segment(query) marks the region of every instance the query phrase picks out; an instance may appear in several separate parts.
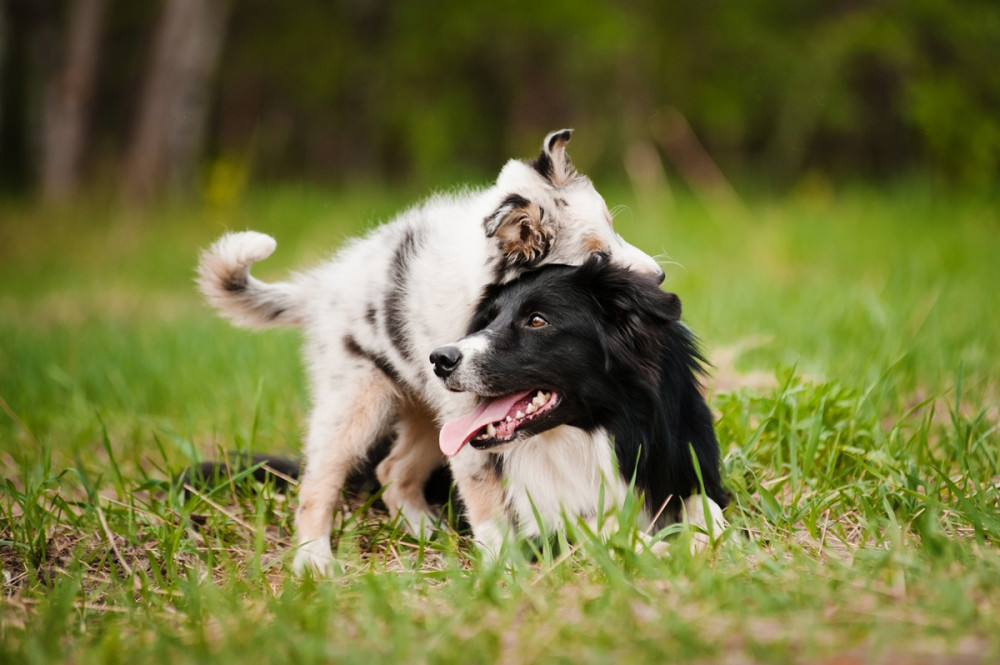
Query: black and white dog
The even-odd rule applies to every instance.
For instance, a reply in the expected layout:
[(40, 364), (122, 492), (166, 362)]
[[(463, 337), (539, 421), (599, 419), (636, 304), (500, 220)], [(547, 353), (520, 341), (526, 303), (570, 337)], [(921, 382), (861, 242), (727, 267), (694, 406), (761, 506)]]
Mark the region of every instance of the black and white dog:
[[(345, 246), (330, 260), (285, 282), (265, 283), (250, 276), (249, 268), (275, 251), (275, 240), (261, 233), (248, 232), (225, 235), (201, 256), (199, 284), (208, 301), (234, 322), (247, 327), (303, 326), (313, 403), (305, 446), (305, 465), (296, 520), (297, 551), (294, 566), (328, 572), (333, 559), (330, 544), (333, 513), (348, 474), (390, 427), (395, 427), (396, 443), (377, 469), (378, 480), (387, 487), (382, 496), (391, 513), (401, 513), (414, 530), (421, 530), (431, 515), (422, 491), (428, 475), (444, 461), (438, 445), (438, 425), (474, 407), (472, 395), (447, 392), (427, 362), (427, 352), (465, 334), (475, 307), (488, 287), (509, 282), (525, 272), (549, 264), (579, 265), (598, 253), (616, 265), (662, 279), (663, 272), (654, 260), (622, 239), (615, 231), (606, 204), (589, 179), (576, 172), (566, 152), (569, 129), (547, 135), (539, 156), (530, 162), (510, 160), (490, 188), (436, 196)], [(484, 496), (479, 473), (483, 456), (470, 449), (452, 458), (450, 465), (471, 525), (494, 521), (494, 505), (475, 500)]]
[(551, 528), (566, 518), (596, 519), (601, 498), (623, 502), (633, 477), (635, 491), (643, 498), (645, 515), (660, 527), (684, 518), (720, 534), (724, 524), (720, 509), (729, 501), (720, 481), (720, 454), (709, 409), (699, 388), (703, 361), (691, 332), (682, 322), (679, 296), (660, 290), (658, 280), (622, 269), (599, 257), (578, 267), (548, 266), (508, 284), (492, 287), (479, 305), (466, 337), (431, 354), (435, 372), (449, 390), (473, 393), (481, 399), (477, 409), (444, 424), (439, 444), (446, 455), (456, 455), (469, 446), (483, 453), (478, 474), (493, 481), (480, 483), (478, 496), (462, 495), (463, 500), (492, 505), (496, 520), (473, 526), (474, 535), (485, 550), (494, 552), (512, 531), (519, 537), (539, 534), (538, 516)]

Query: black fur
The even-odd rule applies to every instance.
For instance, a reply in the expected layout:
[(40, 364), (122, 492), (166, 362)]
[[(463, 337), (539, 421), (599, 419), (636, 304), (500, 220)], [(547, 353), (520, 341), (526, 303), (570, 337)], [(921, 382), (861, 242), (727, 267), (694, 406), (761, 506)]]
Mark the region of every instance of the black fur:
[(410, 268), (409, 263), (421, 246), (423, 239), (415, 229), (411, 228), (406, 232), (395, 251), (393, 262), (392, 282), (394, 287), (389, 291), (384, 303), (386, 332), (393, 345), (406, 360), (414, 360), (414, 351), (410, 339), (406, 332), (406, 326), (407, 314), (404, 310), (404, 296), (409, 279)]
[[(273, 482), (275, 491), (286, 493), (290, 487), (287, 478), (297, 482), (301, 474), (302, 460), (267, 454), (247, 454), (232, 452), (227, 454), (225, 462), (207, 461), (190, 467), (174, 478), (174, 485), (181, 493), (186, 493), (188, 485), (198, 491), (207, 492), (219, 487), (231, 478), (252, 468), (251, 477), (258, 483)], [(372, 447), (369, 453), (349, 475), (344, 488), (348, 493), (364, 496), (374, 494), (380, 489), (375, 470), (378, 465), (389, 453), (394, 440), (389, 436), (382, 436)], [(452, 480), (448, 467), (441, 467), (432, 474), (425, 487), (425, 499), (432, 505), (442, 505), (450, 501), (457, 501), (458, 497), (452, 495)], [(254, 487), (241, 484), (236, 488), (254, 491)], [(455, 512), (461, 516), (462, 510), (459, 504)]]
[(175, 485), (181, 491), (186, 491), (186, 487), (190, 486), (200, 490), (206, 490), (225, 481), (233, 476), (251, 469), (250, 475), (257, 481), (261, 483), (272, 481), (276, 490), (285, 493), (289, 487), (286, 477), (295, 480), (299, 477), (300, 465), (299, 461), (273, 455), (232, 453), (226, 462), (205, 462), (188, 468), (176, 478)]
[(548, 154), (544, 150), (536, 159), (531, 162), (531, 166), (543, 177), (551, 181), (553, 174), (553, 164)]
[[(232, 294), (245, 298), (252, 298), (252, 295), (247, 294), (249, 286), (248, 278), (246, 274), (236, 273), (231, 273), (221, 278), (221, 285), (224, 290)], [(281, 316), (287, 311), (287, 307), (283, 306), (275, 299), (271, 299), (259, 305), (263, 317), (271, 320), (275, 320)]]
[[(712, 415), (699, 389), (704, 362), (693, 334), (680, 322), (681, 306), (678, 296), (661, 290), (655, 280), (611, 265), (598, 257), (579, 267), (548, 266), (504, 286), (491, 287), (480, 302), (468, 333), (490, 330), (490, 349), (475, 361), (476, 374), (494, 396), (535, 389), (554, 390), (562, 400), (552, 411), (525, 423), (523, 433), (529, 436), (565, 423), (591, 431), (601, 427), (611, 435), (622, 477), (628, 482), (634, 474), (637, 491), (645, 496), (647, 508), (654, 513), (669, 499), (668, 517), (676, 518), (682, 500), (703, 488), (708, 497), (724, 508), (729, 498), (721, 485), (719, 446), (713, 430)], [(537, 328), (527, 324), (535, 316), (541, 316), (548, 324)], [(486, 449), (492, 444), (472, 441), (470, 445)], [(699, 482), (692, 451), (702, 475)], [(532, 445), (530, 438), (514, 445)]]
[[(554, 175), (554, 166), (550, 154), (555, 148), (559, 142), (568, 142), (572, 134), (572, 130), (563, 130), (562, 132), (554, 133), (549, 137), (547, 145), (543, 149), (537, 158), (530, 162), (531, 166), (543, 177), (551, 182)], [(568, 155), (565, 159), (568, 161)]]
[(561, 142), (568, 142), (572, 135), (572, 130), (566, 129), (559, 132), (551, 134), (548, 139), (548, 151), (550, 152), (555, 149), (556, 145)]
[(344, 345), (346, 350), (352, 355), (368, 360), (387, 376), (391, 380), (396, 383), (403, 386), (408, 386), (407, 382), (401, 376), (391, 361), (384, 356), (368, 350), (362, 347), (353, 336), (348, 335), (344, 339)]
[(225, 290), (232, 293), (241, 293), (245, 291), (247, 287), (247, 279), (245, 275), (241, 274), (231, 274), (223, 278), (222, 285)]

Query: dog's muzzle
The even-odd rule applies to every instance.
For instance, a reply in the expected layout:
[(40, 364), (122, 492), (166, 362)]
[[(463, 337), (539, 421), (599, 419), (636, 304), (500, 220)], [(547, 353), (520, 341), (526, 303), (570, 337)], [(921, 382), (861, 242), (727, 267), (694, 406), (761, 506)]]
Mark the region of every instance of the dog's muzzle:
[(455, 346), (446, 346), (435, 349), (430, 355), (430, 361), (434, 366), (434, 372), (439, 378), (444, 379), (451, 375), (461, 362), (462, 358), (462, 352)]

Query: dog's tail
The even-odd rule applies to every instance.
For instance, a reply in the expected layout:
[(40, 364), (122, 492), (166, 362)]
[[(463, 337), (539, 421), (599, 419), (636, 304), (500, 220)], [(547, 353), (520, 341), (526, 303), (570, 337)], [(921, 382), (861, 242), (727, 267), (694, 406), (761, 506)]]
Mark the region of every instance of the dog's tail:
[(292, 282), (264, 283), (252, 277), (249, 272), (251, 264), (269, 257), (276, 248), (276, 241), (266, 234), (251, 231), (226, 234), (201, 254), (198, 270), (198, 285), (208, 302), (237, 325), (252, 328), (302, 324), (305, 307), (300, 288)]

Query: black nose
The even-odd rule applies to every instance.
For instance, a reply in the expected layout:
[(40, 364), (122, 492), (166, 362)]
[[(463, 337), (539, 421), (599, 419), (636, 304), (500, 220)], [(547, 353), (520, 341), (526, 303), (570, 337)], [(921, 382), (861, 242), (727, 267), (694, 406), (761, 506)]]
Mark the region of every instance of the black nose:
[(434, 373), (439, 377), (443, 379), (448, 377), (457, 367), (462, 359), (462, 355), (459, 349), (454, 346), (445, 346), (434, 350), (430, 355), (430, 362), (434, 364)]
[(665, 279), (665, 272), (661, 269), (660, 269), (656, 276), (655, 276), (658, 284), (662, 284)]

